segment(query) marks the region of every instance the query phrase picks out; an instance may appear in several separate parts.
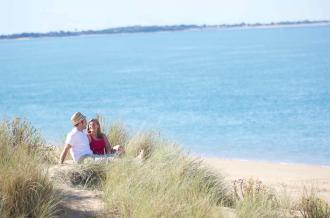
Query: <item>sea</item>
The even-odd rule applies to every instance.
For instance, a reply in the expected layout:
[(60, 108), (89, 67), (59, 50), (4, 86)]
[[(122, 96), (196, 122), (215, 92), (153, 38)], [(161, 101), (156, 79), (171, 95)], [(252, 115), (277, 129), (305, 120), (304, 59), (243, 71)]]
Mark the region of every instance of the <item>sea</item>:
[(74, 112), (80, 111), (90, 118), (101, 115), (108, 125), (114, 122), (123, 122), (132, 134), (151, 130), (172, 142), (180, 145), (185, 151), (194, 154), (232, 159), (257, 160), (276, 162), (312, 164), (330, 166), (330, 25), (285, 28), (205, 29), (193, 31), (120, 34), (26, 39), (14, 40), (0, 40), (0, 120), (11, 119), (18, 117), (27, 119), (37, 128), (48, 143), (59, 145), (63, 143), (66, 133), (71, 130), (70, 117)]

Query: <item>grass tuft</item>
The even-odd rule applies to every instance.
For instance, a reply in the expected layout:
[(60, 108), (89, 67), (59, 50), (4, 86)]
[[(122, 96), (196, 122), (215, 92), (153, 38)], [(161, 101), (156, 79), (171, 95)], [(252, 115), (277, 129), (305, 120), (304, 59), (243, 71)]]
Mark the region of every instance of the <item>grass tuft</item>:
[(82, 188), (93, 189), (100, 188), (106, 177), (106, 172), (107, 166), (104, 164), (85, 164), (77, 166), (66, 174), (66, 178), (68, 178), (71, 185), (74, 186), (81, 186)]
[(0, 194), (0, 217), (55, 217), (57, 213), (59, 198), (41, 165), (43, 160), (39, 155), (41, 154), (40, 149), (43, 145), (43, 141), (37, 131), (27, 122), (19, 119), (11, 121), (4, 121), (0, 122)]
[(125, 149), (128, 156), (135, 157), (137, 156), (143, 151), (142, 159), (146, 159), (150, 157), (155, 147), (155, 145), (160, 143), (160, 139), (155, 136), (157, 135), (153, 132), (143, 132), (145, 133), (141, 133), (134, 136), (129, 140), (127, 145)]

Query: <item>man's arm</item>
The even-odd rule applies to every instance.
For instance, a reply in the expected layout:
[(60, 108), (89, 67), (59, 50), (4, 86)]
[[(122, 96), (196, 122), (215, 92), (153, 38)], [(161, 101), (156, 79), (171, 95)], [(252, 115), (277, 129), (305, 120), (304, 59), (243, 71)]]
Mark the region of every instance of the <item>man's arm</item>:
[(60, 159), (59, 163), (62, 164), (63, 164), (64, 161), (69, 150), (70, 150), (71, 146), (70, 144), (65, 144), (64, 148), (60, 156)]

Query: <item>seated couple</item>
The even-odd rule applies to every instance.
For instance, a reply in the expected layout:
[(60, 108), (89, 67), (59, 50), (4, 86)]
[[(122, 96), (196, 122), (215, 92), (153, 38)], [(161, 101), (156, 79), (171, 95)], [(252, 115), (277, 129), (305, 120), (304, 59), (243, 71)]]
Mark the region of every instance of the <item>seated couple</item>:
[[(81, 163), (85, 158), (90, 158), (96, 161), (101, 161), (108, 160), (123, 153), (124, 151), (123, 147), (118, 145), (114, 147), (111, 146), (105, 134), (102, 133), (100, 125), (97, 119), (93, 119), (88, 122), (88, 126), (85, 116), (79, 112), (77, 112), (71, 116), (71, 121), (74, 127), (68, 134), (65, 141), (65, 145), (63, 150), (61, 154), (59, 163), (62, 164), (64, 161), (68, 152), (70, 151), (72, 158), (75, 162)], [(86, 129), (86, 125), (87, 127), (87, 134), (83, 131)]]

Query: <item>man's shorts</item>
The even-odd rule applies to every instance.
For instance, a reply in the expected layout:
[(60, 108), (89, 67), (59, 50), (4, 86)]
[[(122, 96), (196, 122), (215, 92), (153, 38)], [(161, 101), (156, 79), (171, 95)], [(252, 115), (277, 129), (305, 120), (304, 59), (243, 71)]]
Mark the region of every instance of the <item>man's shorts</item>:
[(118, 157), (118, 154), (114, 153), (115, 154), (107, 154), (101, 155), (93, 154), (83, 155), (78, 161), (78, 163), (107, 163), (111, 162), (114, 158)]

